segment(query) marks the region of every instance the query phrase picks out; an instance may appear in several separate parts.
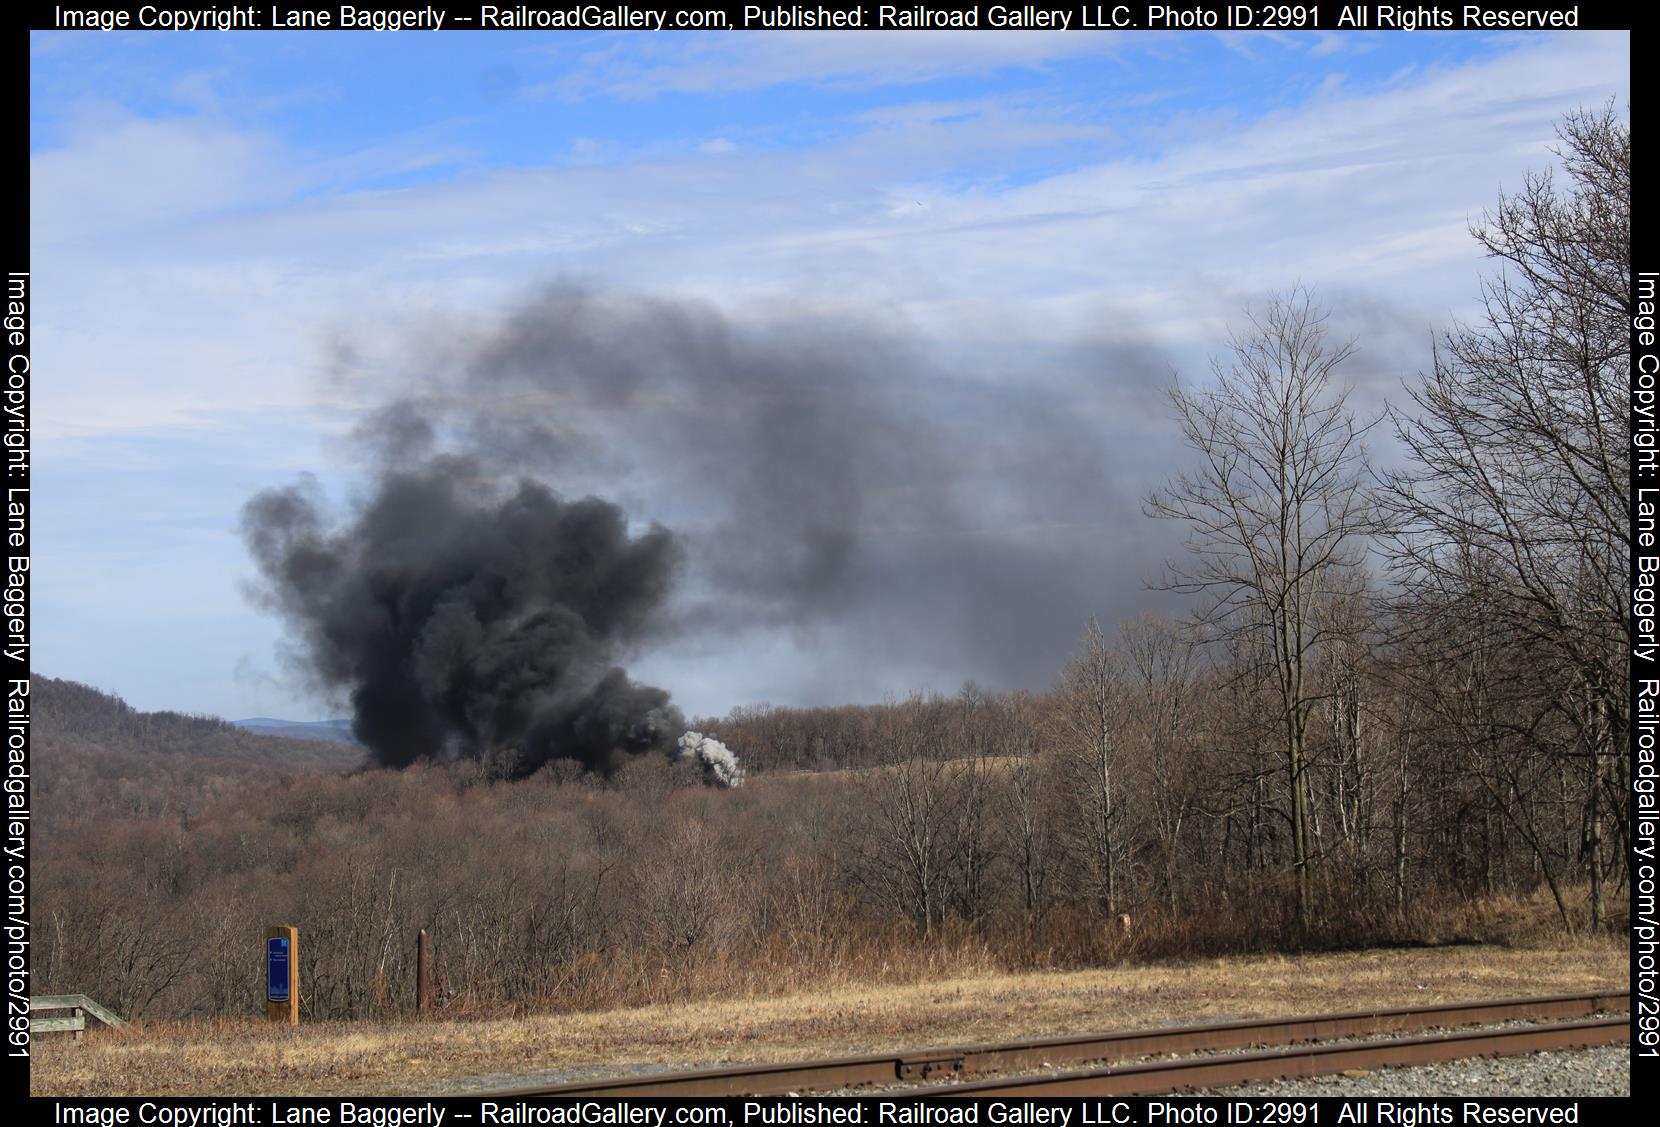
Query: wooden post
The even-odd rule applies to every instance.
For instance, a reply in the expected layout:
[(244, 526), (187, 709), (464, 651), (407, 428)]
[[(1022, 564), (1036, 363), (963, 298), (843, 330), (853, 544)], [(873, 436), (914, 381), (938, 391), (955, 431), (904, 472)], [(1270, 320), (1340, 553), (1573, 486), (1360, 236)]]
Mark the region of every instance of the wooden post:
[(429, 938), (427, 930), (423, 928), (418, 931), (417, 950), (417, 1006), (419, 1011), (424, 1013), (430, 1007)]
[(267, 1015), (269, 1021), (297, 1025), (299, 1021), (298, 930), (290, 926), (270, 926), (266, 929)]

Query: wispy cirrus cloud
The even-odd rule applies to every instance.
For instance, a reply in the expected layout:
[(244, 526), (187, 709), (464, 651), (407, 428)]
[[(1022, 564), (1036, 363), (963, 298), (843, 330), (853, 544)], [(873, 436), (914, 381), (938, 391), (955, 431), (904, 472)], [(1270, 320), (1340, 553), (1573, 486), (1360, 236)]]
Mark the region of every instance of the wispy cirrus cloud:
[(919, 84), (956, 76), (979, 77), (1010, 71), (1038, 72), (1062, 60), (1109, 59), (1126, 46), (1124, 38), (1107, 33), (1085, 36), (1064, 32), (1028, 32), (1015, 35), (988, 35), (975, 31), (938, 31), (920, 35), (854, 31), (827, 35), (810, 31), (704, 37), (689, 46), (624, 36), (582, 52), (556, 47), (548, 53), (561, 62), (564, 74), (539, 89), (571, 98), (599, 95), (636, 99), (679, 93), (736, 93), (781, 86), (824, 86), (865, 89)]

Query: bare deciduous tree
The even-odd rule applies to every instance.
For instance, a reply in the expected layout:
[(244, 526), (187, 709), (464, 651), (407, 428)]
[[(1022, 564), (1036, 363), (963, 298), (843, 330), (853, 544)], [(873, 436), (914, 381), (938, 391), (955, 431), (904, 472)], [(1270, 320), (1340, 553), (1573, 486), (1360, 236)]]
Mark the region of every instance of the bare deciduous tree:
[(915, 696), (904, 706), (890, 706), (883, 711), (878, 736), (887, 747), (891, 765), (868, 772), (860, 780), (865, 822), (863, 870), (867, 883), (907, 915), (920, 933), (929, 934), (943, 918), (955, 810), (957, 766), (952, 761), (943, 720), (933, 703)]
[(1362, 437), (1366, 429), (1346, 407), (1346, 390), (1333, 386), (1333, 370), (1351, 354), (1353, 345), (1328, 342), (1324, 311), (1301, 289), (1273, 299), (1229, 340), (1231, 358), (1213, 360), (1214, 386), (1200, 391), (1176, 383), (1169, 394), (1186, 440), (1200, 454), (1199, 466), (1150, 496), (1145, 507), (1150, 516), (1183, 520), (1191, 527), (1189, 558), (1171, 567), (1168, 588), (1211, 596), (1199, 613), (1219, 637), (1250, 637), (1269, 662), (1279, 697), (1299, 919), (1305, 929), (1312, 923), (1312, 839), (1305, 744), (1311, 704), (1307, 671), (1321, 632), (1315, 609), (1338, 573), (1358, 565), (1364, 540), (1374, 526), (1364, 483)]
[(1046, 777), (1039, 764), (1042, 742), (1038, 707), (1027, 693), (1013, 693), (999, 705), (1010, 740), (1007, 750), (1011, 756), (1007, 827), (1008, 847), (1018, 879), (1023, 917), (1028, 928), (1038, 927), (1049, 904), (1052, 837), (1050, 821), (1044, 801)]
[(1058, 711), (1065, 768), (1075, 805), (1074, 816), (1067, 822), (1069, 833), (1086, 863), (1095, 885), (1093, 905), (1110, 917), (1119, 911), (1120, 866), (1127, 849), (1121, 833), (1127, 810), (1123, 797), (1122, 761), (1125, 757), (1125, 696), (1121, 682), (1121, 655), (1110, 646), (1097, 620), (1092, 617), (1078, 650), (1064, 668), (1058, 692), (1061, 701)]
[(1124, 624), (1121, 631), (1125, 670), (1131, 692), (1129, 713), (1146, 779), (1147, 821), (1151, 824), (1162, 854), (1164, 894), (1171, 912), (1177, 911), (1177, 858), (1186, 824), (1198, 805), (1198, 783), (1190, 697), (1194, 689), (1196, 632), (1180, 624), (1151, 615), (1143, 615)]
[(1433, 370), (1412, 393), (1412, 413), (1397, 418), (1396, 430), (1416, 464), (1385, 481), (1395, 528), (1395, 568), (1408, 597), (1401, 602), (1404, 615), (1418, 614), (1421, 636), (1444, 635), (1448, 615), (1462, 616), (1468, 633), (1483, 633), (1531, 655), (1562, 688), (1551, 706), (1580, 733), (1572, 754), (1583, 777), (1585, 839), (1581, 849), (1590, 879), (1593, 923), (1602, 918), (1603, 829), (1610, 817), (1605, 800), (1629, 724), (1625, 696), (1633, 637), (1626, 586), (1631, 550), (1628, 525), (1631, 431), (1626, 379), (1630, 363), (1630, 132), (1611, 106), (1570, 115), (1559, 130), (1567, 190), (1560, 192), (1550, 172), (1533, 174), (1472, 232), (1502, 269), (1484, 285), (1481, 323), (1452, 331), (1439, 343)]

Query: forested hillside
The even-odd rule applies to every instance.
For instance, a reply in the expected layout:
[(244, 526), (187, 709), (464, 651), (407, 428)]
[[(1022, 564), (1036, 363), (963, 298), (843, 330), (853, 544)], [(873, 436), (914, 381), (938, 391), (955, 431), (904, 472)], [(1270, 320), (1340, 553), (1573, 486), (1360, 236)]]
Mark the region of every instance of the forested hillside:
[(217, 718), (135, 710), (118, 697), (74, 681), (36, 675), (31, 680), (35, 808), (49, 828), (88, 818), (169, 813), (181, 814), (216, 796), (261, 783), (277, 773), (350, 770), (362, 760), (358, 748), (336, 742), (295, 740), (254, 733)]

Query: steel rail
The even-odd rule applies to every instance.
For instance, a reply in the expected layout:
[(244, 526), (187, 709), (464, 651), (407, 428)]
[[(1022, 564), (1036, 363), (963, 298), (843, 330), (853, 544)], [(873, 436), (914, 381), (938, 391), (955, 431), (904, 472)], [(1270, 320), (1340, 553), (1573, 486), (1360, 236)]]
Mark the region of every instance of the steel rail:
[(1268, 1053), (1198, 1057), (1055, 1075), (1023, 1077), (906, 1089), (881, 1095), (885, 1099), (1146, 1095), (1281, 1079), (1307, 1078), (1357, 1069), (1417, 1065), (1472, 1057), (1516, 1055), (1547, 1050), (1628, 1043), (1631, 1023), (1623, 1018), (1606, 1019), (1462, 1032), (1436, 1036), (1308, 1046)]
[(1628, 991), (1510, 999), (1275, 1019), (1265, 1019), (1066, 1036), (865, 1056), (647, 1075), (482, 1093), (488, 1098), (539, 1097), (652, 1097), (773, 1095), (860, 1086), (923, 1082), (949, 1075), (1004, 1072), (1040, 1066), (1122, 1060), (1177, 1053), (1197, 1053), (1522, 1020), (1572, 1019), (1630, 1007)]

